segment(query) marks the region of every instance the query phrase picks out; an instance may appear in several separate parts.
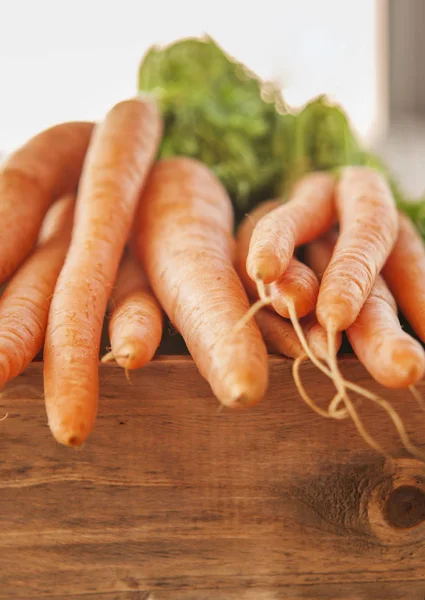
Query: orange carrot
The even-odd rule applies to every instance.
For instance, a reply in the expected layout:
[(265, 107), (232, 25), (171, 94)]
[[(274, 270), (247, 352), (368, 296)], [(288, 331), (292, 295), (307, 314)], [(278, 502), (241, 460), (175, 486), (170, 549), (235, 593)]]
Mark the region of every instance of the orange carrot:
[(394, 200), (386, 180), (379, 172), (367, 167), (345, 167), (342, 172), (337, 188), (336, 200), (340, 226), (340, 235), (330, 262), (322, 278), (316, 310), (318, 321), (330, 334), (347, 329), (356, 319), (373, 286), (377, 276), (385, 262), (396, 240), (398, 228), (398, 219)]
[(382, 271), (383, 276), (403, 314), (409, 322), (420, 339), (425, 343), (425, 247), (420, 235), (411, 221), (406, 215), (400, 214), (399, 219), (400, 226), (397, 241)]
[(53, 201), (71, 192), (75, 192), (78, 184), (83, 162), (94, 124), (83, 122), (73, 122), (58, 125), (43, 132), (33, 138), (7, 158), (0, 166), (0, 221), (2, 225), (2, 233), (0, 241), (0, 283), (5, 281), (16, 269), (29, 253), (36, 242), (38, 233), (45, 214)]
[(67, 196), (58, 205), (61, 211), (55, 210), (56, 223), (50, 218), (50, 231), (12, 277), (0, 299), (0, 386), (21, 373), (41, 349), (46, 331), (48, 315), (52, 294), (69, 245), (71, 234), (75, 196)]
[(406, 388), (417, 383), (423, 377), (425, 370), (425, 354), (421, 345), (407, 333), (403, 331), (397, 316), (397, 307), (394, 299), (382, 278), (378, 276), (372, 291), (353, 325), (348, 328), (347, 336), (356, 355), (376, 381), (389, 388)]
[(311, 173), (302, 178), (295, 187), (288, 202), (280, 206), (260, 219), (252, 234), (247, 261), (247, 271), (252, 280), (267, 283), (275, 281), (285, 272), (294, 253), (295, 247), (302, 245), (312, 240), (329, 229), (334, 221), (335, 217), (334, 198), (334, 180), (331, 175), (324, 173)]
[(118, 104), (108, 113), (103, 123), (96, 128), (89, 147), (77, 199), (74, 230), (70, 248), (56, 287), (50, 311), (45, 350), (45, 397), (49, 425), (57, 441), (72, 446), (80, 445), (91, 431), (97, 410), (98, 388), (98, 363), (102, 325), (108, 300), (117, 272), (122, 253), (129, 234), (138, 199), (159, 144), (162, 124), (156, 105), (146, 98), (135, 98)]
[(238, 332), (235, 327), (249, 308), (248, 298), (232, 265), (233, 243), (233, 213), (230, 199), (221, 184), (205, 166), (194, 160), (186, 158), (173, 158), (157, 162), (150, 176), (148, 185), (143, 194), (136, 223), (135, 251), (141, 259), (154, 292), (174, 325), (182, 335), (200, 372), (208, 381), (221, 404), (231, 407), (247, 406), (260, 400), (266, 391), (268, 375), (267, 351), (256, 323), (251, 321)]
[(297, 317), (303, 317), (314, 311), (319, 291), (319, 284), (317, 278), (313, 272), (308, 266), (294, 258), (292, 258), (285, 272), (278, 280), (270, 284), (269, 291), (272, 305), (278, 314), (286, 318), (290, 318), (290, 311), (289, 306), (293, 305)]
[(292, 324), (276, 314), (263, 308), (256, 313), (255, 318), (266, 345), (269, 352), (275, 354), (281, 354), (290, 358), (295, 358), (306, 355), (304, 351)]
[[(382, 277), (378, 275), (371, 291), (354, 323), (346, 330), (347, 336), (356, 355), (375, 380), (388, 388), (406, 388), (416, 383), (423, 375), (425, 371), (425, 354), (420, 344), (409, 335), (403, 331), (397, 317), (397, 306)], [(324, 271), (332, 256), (334, 240), (328, 237), (312, 243), (306, 251), (306, 259), (316, 272)]]
[[(301, 325), (309, 347), (314, 355), (320, 360), (327, 362), (328, 358), (328, 351), (327, 332), (317, 321), (315, 314), (309, 314), (301, 320)], [(337, 334), (336, 345), (336, 351), (338, 351), (342, 342), (342, 336), (340, 332)]]
[(111, 352), (102, 358), (103, 363), (113, 358), (121, 366), (126, 369), (134, 369), (142, 367), (151, 360), (161, 341), (163, 326), (163, 317), (161, 307), (149, 288), (146, 278), (140, 265), (130, 253), (124, 257), (119, 269), (116, 282), (111, 297), (111, 316), (109, 324), (109, 332), (111, 343)]
[[(269, 285), (268, 291), (270, 298), (271, 306), (284, 318), (290, 318), (288, 306), (291, 302), (298, 317), (303, 317), (315, 309), (319, 286), (316, 276), (309, 267), (292, 257), (286, 270), (278, 280)], [(272, 200), (258, 205), (242, 222), (238, 229), (236, 237), (236, 267), (239, 275), (251, 299), (256, 300), (258, 296), (257, 285), (249, 276), (246, 270), (246, 262), (252, 233), (256, 225), (262, 217), (280, 205), (280, 201)]]

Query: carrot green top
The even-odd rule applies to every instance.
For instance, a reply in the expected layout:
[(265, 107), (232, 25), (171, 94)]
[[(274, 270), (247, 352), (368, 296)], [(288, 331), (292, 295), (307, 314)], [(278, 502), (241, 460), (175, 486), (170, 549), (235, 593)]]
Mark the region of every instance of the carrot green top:
[(412, 202), (405, 198), (381, 161), (363, 148), (358, 140), (344, 111), (325, 96), (318, 97), (295, 111), (285, 103), (277, 86), (265, 82), (227, 54), (210, 37), (184, 39), (164, 47), (152, 47), (143, 57), (139, 71), (139, 90), (151, 92), (157, 97), (165, 118), (165, 133), (160, 150), (160, 156), (184, 155), (199, 159), (211, 168), (224, 184), (231, 197), (239, 217), (258, 202), (274, 196), (283, 196), (300, 175), (310, 170), (335, 170), (346, 164), (367, 164), (376, 167), (388, 176), (399, 207), (411, 217), (425, 237), (425, 202)]

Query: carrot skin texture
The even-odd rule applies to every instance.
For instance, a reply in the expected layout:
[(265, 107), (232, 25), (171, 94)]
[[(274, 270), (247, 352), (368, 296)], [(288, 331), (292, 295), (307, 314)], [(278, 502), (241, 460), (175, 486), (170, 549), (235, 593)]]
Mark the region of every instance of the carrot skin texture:
[(34, 251), (19, 268), (12, 278), (0, 299), (0, 388), (8, 381), (22, 372), (41, 349), (45, 336), (50, 304), (56, 281), (62, 267), (70, 240), (75, 196), (67, 196), (60, 204), (61, 212), (56, 214), (56, 222), (50, 222), (50, 230)]
[(230, 200), (222, 185), (204, 165), (189, 158), (173, 158), (159, 161), (153, 169), (139, 205), (134, 246), (135, 252), (142, 262), (152, 288), (173, 324), (182, 335), (202, 376), (206, 378), (221, 403), (234, 408), (250, 405), (260, 400), (266, 392), (268, 376), (267, 352), (257, 324), (253, 320), (237, 332), (236, 326), (249, 308), (248, 298), (232, 264), (234, 241), (232, 236), (233, 224), (233, 212)]
[(2, 225), (2, 235), (0, 241), (0, 284), (8, 279), (30, 252), (36, 242), (38, 233), (45, 214), (54, 200), (76, 191), (84, 159), (93, 129), (93, 123), (85, 122), (71, 122), (58, 125), (44, 131), (34, 137), (8, 157), (0, 167), (0, 221)]
[(299, 318), (307, 315), (315, 310), (319, 289), (319, 283), (314, 273), (308, 266), (294, 258), (292, 258), (286, 270), (281, 277), (270, 285), (270, 293), (272, 305), (278, 314), (285, 318), (289, 318), (288, 303), (293, 302), (296, 314)]
[(44, 366), (46, 407), (49, 425), (57, 441), (70, 446), (81, 445), (92, 429), (97, 411), (98, 389), (98, 365), (102, 325), (108, 301), (131, 226), (140, 193), (157, 151), (162, 131), (162, 122), (156, 106), (151, 100), (136, 98), (119, 103), (110, 110), (103, 123), (97, 126), (92, 138), (84, 167), (76, 205), (75, 224), (70, 248), (56, 287), (50, 311), (46, 340)]
[(163, 316), (161, 308), (149, 287), (145, 276), (140, 265), (129, 253), (123, 260), (119, 269), (116, 282), (111, 297), (111, 312), (109, 324), (109, 331), (112, 352), (117, 363), (125, 369), (137, 369), (147, 364), (153, 357), (160, 343), (163, 330)]
[(353, 324), (369, 294), (378, 275), (390, 253), (396, 239), (398, 230), (398, 218), (394, 200), (385, 178), (378, 172), (367, 167), (345, 167), (337, 186), (336, 200), (340, 226), (340, 234), (330, 262), (323, 276), (320, 288), (316, 312), (318, 320), (325, 329), (331, 331), (343, 331)]
[(418, 337), (425, 343), (425, 248), (423, 240), (411, 220), (406, 215), (399, 213), (399, 220), (400, 226), (397, 240), (391, 253), (382, 271), (383, 276), (402, 312), (413, 328)]
[(311, 241), (329, 229), (335, 220), (334, 188), (335, 184), (334, 178), (328, 174), (320, 172), (306, 175), (296, 185), (288, 201), (260, 219), (252, 234), (247, 261), (247, 272), (253, 281), (260, 279), (265, 283), (271, 283), (279, 278), (285, 272), (294, 253), (296, 247)]
[[(389, 388), (405, 388), (416, 383), (421, 379), (425, 371), (425, 354), (420, 344), (403, 330), (398, 319), (396, 303), (382, 277), (378, 275), (371, 291), (354, 323), (345, 331), (355, 354), (376, 381)], [(310, 244), (306, 251), (306, 259), (316, 272), (323, 272), (332, 255), (335, 239), (333, 235)]]
[[(271, 307), (280, 315), (285, 318), (289, 318), (288, 302), (293, 302), (297, 317), (302, 317), (313, 311), (316, 305), (319, 287), (317, 279), (313, 271), (306, 265), (302, 263), (295, 258), (291, 258), (287, 268), (281, 277), (269, 285), (269, 292), (271, 300)], [(259, 297), (256, 284), (249, 276), (246, 269), (246, 264), (252, 232), (255, 226), (263, 216), (281, 205), (280, 201), (270, 200), (260, 204), (244, 219), (238, 229), (236, 237), (236, 268), (240, 277), (249, 296), (253, 301)]]
[(425, 372), (425, 353), (420, 343), (402, 330), (397, 315), (397, 309), (395, 301), (381, 276), (378, 276), (374, 286), (359, 315), (354, 323), (347, 331), (347, 336), (356, 355), (376, 381), (389, 388), (399, 389), (408, 387), (417, 383), (423, 376)]
[(281, 354), (290, 358), (297, 358), (305, 354), (297, 335), (291, 323), (285, 320), (278, 315), (264, 308), (256, 313), (255, 318), (266, 345), (269, 352), (275, 354)]

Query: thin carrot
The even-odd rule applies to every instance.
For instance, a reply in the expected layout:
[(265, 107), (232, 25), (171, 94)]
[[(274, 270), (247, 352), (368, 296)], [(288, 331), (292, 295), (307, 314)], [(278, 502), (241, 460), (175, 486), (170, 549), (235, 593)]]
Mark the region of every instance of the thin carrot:
[[(403, 330), (398, 319), (396, 303), (381, 276), (378, 275), (370, 293), (354, 323), (346, 330), (347, 336), (356, 355), (375, 380), (388, 388), (406, 388), (418, 382), (422, 377), (425, 371), (425, 354), (420, 344)], [(334, 245), (334, 239), (327, 237), (312, 243), (306, 250), (306, 259), (316, 272), (324, 271), (332, 256)]]
[(265, 283), (270, 283), (277, 280), (286, 270), (293, 255), (296, 246), (302, 245), (314, 239), (329, 229), (335, 219), (334, 192), (334, 179), (331, 175), (324, 173), (312, 173), (307, 175), (298, 182), (293, 191), (288, 202), (280, 206), (260, 219), (253, 231), (247, 260), (247, 272), (253, 281), (261, 280)]
[(141, 266), (129, 252), (124, 258), (120, 266), (114, 288), (111, 297), (111, 315), (109, 323), (109, 334), (111, 342), (111, 352), (101, 358), (103, 362), (115, 359), (117, 363), (125, 369), (137, 369), (148, 363), (152, 358), (160, 343), (163, 329), (163, 317), (161, 308), (149, 287)]
[(271, 354), (281, 354), (290, 358), (295, 358), (306, 355), (304, 351), (292, 324), (276, 314), (263, 308), (256, 313), (255, 318), (268, 350)]
[[(327, 332), (317, 321), (315, 314), (311, 313), (301, 320), (301, 325), (308, 344), (313, 354), (320, 360), (327, 362), (328, 358), (328, 351)], [(342, 334), (338, 331), (336, 339), (336, 351), (338, 351), (342, 342)]]
[(98, 391), (98, 363), (102, 325), (108, 300), (130, 230), (140, 193), (159, 144), (162, 126), (161, 118), (153, 101), (146, 98), (136, 98), (116, 104), (95, 131), (87, 155), (77, 199), (74, 230), (70, 248), (56, 287), (51, 307), (46, 339), (44, 368), (46, 408), (50, 427), (57, 441), (72, 446), (81, 445), (92, 429), (97, 409)]
[(59, 211), (55, 209), (56, 220), (50, 219), (49, 232), (34, 251), (19, 268), (10, 281), (0, 299), (0, 387), (23, 371), (40, 350), (44, 342), (50, 304), (56, 281), (62, 267), (70, 241), (75, 197), (71, 194), (58, 203)]
[(409, 218), (406, 215), (399, 213), (399, 231), (396, 243), (382, 270), (382, 274), (402, 312), (413, 328), (418, 337), (425, 343), (425, 247), (419, 233)]
[(63, 196), (76, 191), (85, 155), (93, 128), (93, 124), (86, 122), (71, 122), (58, 125), (44, 131), (31, 139), (27, 143), (12, 154), (0, 165), (0, 221), (2, 225), (2, 234), (0, 240), (0, 283), (4, 282), (16, 269), (29, 253), (36, 242), (38, 233), (45, 214), (52, 202)]
[(316, 312), (318, 320), (330, 335), (348, 328), (356, 319), (373, 286), (377, 276), (389, 255), (397, 237), (398, 225), (398, 218), (394, 200), (386, 180), (379, 172), (367, 167), (345, 167), (342, 172), (337, 188), (336, 200), (340, 227), (340, 234), (331, 260), (322, 278)]
[[(280, 278), (269, 285), (268, 290), (271, 307), (284, 318), (290, 318), (288, 304), (293, 303), (297, 316), (302, 317), (313, 311), (315, 307), (319, 288), (317, 279), (311, 268), (292, 257), (287, 268)], [(246, 269), (247, 258), (252, 234), (256, 225), (262, 217), (280, 205), (280, 201), (272, 200), (261, 203), (244, 219), (238, 229), (236, 237), (236, 268), (248, 294), (252, 300), (258, 299), (257, 285), (249, 276)]]
[(230, 199), (221, 184), (205, 166), (194, 160), (186, 158), (173, 158), (159, 161), (152, 171), (141, 201), (136, 222), (135, 253), (141, 259), (154, 292), (172, 322), (181, 333), (200, 372), (208, 381), (213, 391), (222, 404), (229, 407), (244, 407), (259, 401), (266, 391), (268, 375), (267, 351), (257, 326), (253, 320), (239, 331), (234, 328), (249, 308), (248, 298), (232, 264), (233, 244), (233, 213)]

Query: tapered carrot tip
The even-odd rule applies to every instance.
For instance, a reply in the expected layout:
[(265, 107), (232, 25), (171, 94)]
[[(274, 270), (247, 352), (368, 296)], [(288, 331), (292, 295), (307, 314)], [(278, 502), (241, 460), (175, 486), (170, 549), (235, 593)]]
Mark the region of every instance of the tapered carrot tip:
[(128, 343), (120, 347), (115, 351), (114, 356), (116, 361), (118, 365), (125, 369), (131, 369), (138, 368), (149, 362), (149, 358), (146, 360), (144, 360), (144, 355), (146, 355), (146, 350), (145, 352), (143, 346), (139, 341), (136, 347), (133, 343)]
[(102, 362), (108, 362), (114, 359), (118, 365), (125, 369), (137, 369), (146, 365), (153, 358), (152, 347), (147, 344), (142, 340), (137, 339), (133, 342), (128, 342), (112, 352), (109, 353), (102, 358)]
[(94, 418), (90, 421), (80, 419), (75, 415), (72, 414), (68, 415), (63, 415), (59, 418), (51, 415), (48, 420), (49, 426), (52, 433), (57, 442), (66, 446), (73, 447), (80, 447), (84, 442), (92, 430), (94, 422)]
[(255, 404), (261, 400), (265, 394), (267, 386), (267, 377), (253, 377), (241, 377), (236, 381), (230, 382), (229, 380), (220, 382), (213, 390), (215, 394), (221, 403), (228, 408), (237, 409), (246, 408)]
[(425, 371), (425, 356), (422, 348), (418, 345), (416, 354), (410, 343), (404, 349), (402, 345), (392, 354), (392, 362), (394, 366), (394, 383), (397, 383), (397, 387), (407, 387), (407, 386), (416, 384), (424, 375)]
[(254, 281), (262, 280), (266, 284), (276, 281), (283, 273), (286, 267), (282, 265), (282, 264), (278, 257), (271, 251), (266, 254), (266, 256), (264, 251), (260, 252), (251, 252), (247, 259), (246, 268), (250, 278)]

